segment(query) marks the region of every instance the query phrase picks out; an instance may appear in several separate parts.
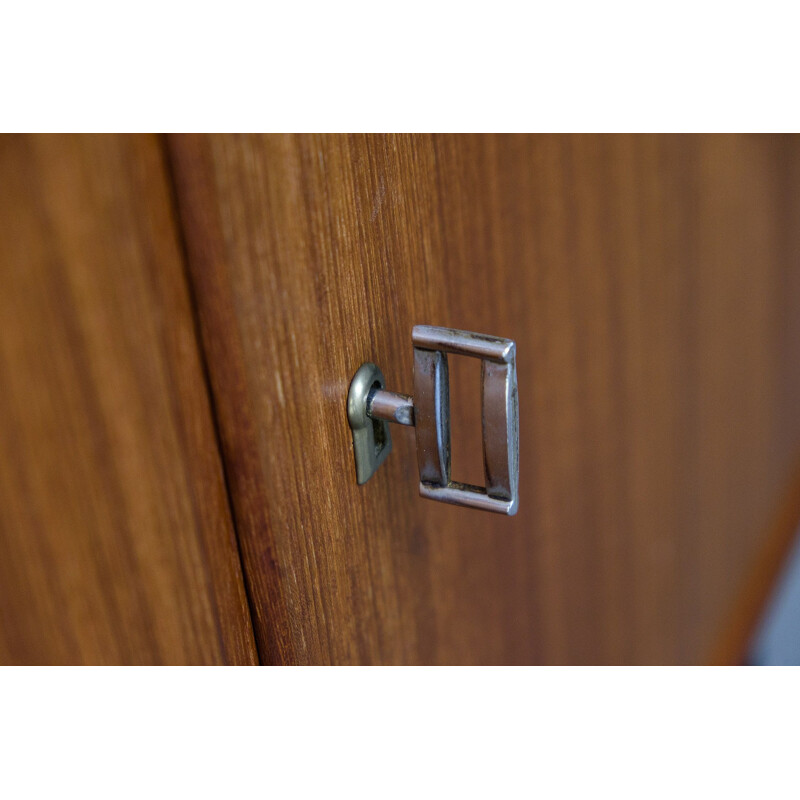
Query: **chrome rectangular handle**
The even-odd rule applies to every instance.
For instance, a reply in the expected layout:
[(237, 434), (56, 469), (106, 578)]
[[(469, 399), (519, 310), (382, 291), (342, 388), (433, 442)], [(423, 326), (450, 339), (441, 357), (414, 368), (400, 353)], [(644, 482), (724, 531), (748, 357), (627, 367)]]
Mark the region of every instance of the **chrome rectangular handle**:
[[(415, 394), (414, 399), (421, 496), (432, 499), (511, 515), (516, 513), (518, 503), (518, 397), (516, 373), (516, 349), (514, 341), (458, 330), (420, 325), (414, 327), (412, 334), (415, 357)], [(482, 430), (485, 478), (485, 487), (453, 482), (450, 475), (450, 446), (448, 353), (482, 359)]]

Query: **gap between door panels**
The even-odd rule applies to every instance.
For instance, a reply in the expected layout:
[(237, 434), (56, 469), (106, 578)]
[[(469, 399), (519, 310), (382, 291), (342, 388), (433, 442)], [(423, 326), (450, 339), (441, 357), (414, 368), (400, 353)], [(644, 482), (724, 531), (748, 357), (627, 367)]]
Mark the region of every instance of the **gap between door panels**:
[(189, 256), (185, 230), (176, 183), (173, 160), (166, 134), (160, 134), (159, 140), (169, 191), (171, 208), (175, 223), (183, 268), (187, 285), (192, 315), (193, 330), (201, 362), (203, 380), (208, 398), (214, 433), (214, 439), (222, 470), (227, 502), (236, 542), (238, 558), (250, 617), (251, 631), (260, 665), (268, 664), (255, 631), (255, 614), (252, 590), (243, 559), (239, 528), (231, 491), (227, 465), (223, 447), (216, 401), (211, 382), (207, 355), (200, 324), (195, 285), (189, 265)]

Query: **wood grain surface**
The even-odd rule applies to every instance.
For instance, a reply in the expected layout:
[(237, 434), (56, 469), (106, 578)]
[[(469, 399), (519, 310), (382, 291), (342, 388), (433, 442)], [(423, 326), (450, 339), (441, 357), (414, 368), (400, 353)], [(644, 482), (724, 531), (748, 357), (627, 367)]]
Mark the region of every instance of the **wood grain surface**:
[[(691, 663), (707, 661), (728, 626), (800, 455), (800, 202), (800, 145), (795, 137), (743, 136), (173, 136), (169, 144), (261, 658), (271, 663)], [(393, 455), (366, 486), (356, 486), (345, 403), (349, 380), (363, 360), (376, 361), (393, 390), (412, 392), (411, 326), (421, 322), (511, 337), (518, 343), (521, 450), (521, 510), (511, 519), (419, 499), (412, 430), (396, 428)], [(458, 366), (453, 379), (454, 477), (480, 476), (477, 374)]]
[(161, 140), (155, 137), (0, 137), (0, 475), (0, 663), (253, 663), (257, 657), (197, 338)]

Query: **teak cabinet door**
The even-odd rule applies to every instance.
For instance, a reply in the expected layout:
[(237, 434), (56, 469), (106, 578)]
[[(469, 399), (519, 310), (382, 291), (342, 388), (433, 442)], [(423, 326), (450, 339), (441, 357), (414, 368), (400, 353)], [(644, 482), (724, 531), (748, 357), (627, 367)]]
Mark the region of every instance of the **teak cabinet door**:
[[(800, 151), (797, 138), (758, 136), (172, 136), (167, 143), (260, 659), (267, 663), (687, 663), (737, 658), (769, 564), (787, 536), (786, 507), (793, 508), (800, 441)], [(349, 381), (362, 361), (377, 363), (396, 392), (412, 386), (411, 327), (419, 322), (509, 337), (517, 342), (521, 438), (520, 513), (509, 519), (418, 498), (413, 430), (394, 430), (394, 452), (367, 485), (357, 486), (345, 402)], [(455, 364), (452, 379), (454, 476), (470, 480), (480, 467), (478, 373)]]
[(255, 663), (257, 655), (198, 340), (163, 144), (157, 136), (0, 136), (0, 660), (0, 664)]

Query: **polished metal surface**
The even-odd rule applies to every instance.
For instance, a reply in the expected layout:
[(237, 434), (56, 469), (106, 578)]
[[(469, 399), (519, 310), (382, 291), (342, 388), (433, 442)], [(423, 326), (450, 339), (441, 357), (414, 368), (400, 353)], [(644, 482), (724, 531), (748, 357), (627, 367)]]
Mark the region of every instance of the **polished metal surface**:
[(412, 331), (412, 340), (415, 348), (445, 352), (466, 356), (470, 356), (501, 363), (507, 363), (515, 357), (515, 346), (513, 341), (496, 337), (459, 330), (425, 325), (416, 325)]
[(487, 495), (508, 500), (516, 497), (518, 486), (518, 445), (510, 446), (518, 440), (518, 403), (516, 375), (513, 363), (501, 364), (485, 361), (482, 365), (482, 413), (483, 447)]
[[(516, 345), (510, 340), (465, 331), (429, 326), (415, 326), (411, 334), (415, 352), (415, 409), (421, 496), (432, 499), (512, 515), (516, 513), (518, 506), (518, 402), (516, 372)], [(451, 481), (449, 457), (450, 446), (447, 367), (447, 353), (480, 358), (482, 362), (482, 428), (486, 487), (479, 487)], [(445, 364), (437, 372), (431, 365)], [(444, 398), (443, 402), (435, 402), (438, 397)], [(446, 453), (446, 463), (440, 456)]]
[(374, 419), (379, 419), (408, 426), (414, 426), (414, 408), (413, 399), (409, 396), (380, 389), (373, 389), (370, 393), (367, 400), (367, 415)]
[(445, 486), (439, 486), (423, 483), (419, 484), (419, 495), (426, 498), (455, 505), (466, 506), (507, 515), (515, 515), (517, 508), (517, 504), (511, 501), (493, 497), (487, 494), (484, 488), (466, 484), (451, 482)]
[(414, 394), (417, 453), (420, 481), (433, 484), (446, 485), (450, 475), (450, 420), (449, 397), (449, 374), (446, 354), (436, 351), (422, 350), (415, 347)]
[[(383, 375), (373, 363), (362, 364), (353, 379), (348, 396), (348, 419), (352, 429), (358, 483), (365, 483), (392, 450), (388, 422), (415, 426), (421, 496), (439, 501), (511, 515), (516, 513), (518, 506), (518, 402), (515, 343), (511, 340), (451, 329), (420, 325), (412, 329), (415, 369), (413, 398), (385, 390)], [(482, 359), (482, 429), (486, 487), (453, 482), (450, 475), (450, 427), (448, 353)]]
[(352, 379), (348, 393), (347, 408), (348, 421), (352, 431), (357, 482), (362, 485), (369, 480), (391, 451), (391, 437), (388, 421), (370, 418), (367, 414), (367, 402), (371, 392), (385, 388), (385, 380), (379, 368), (374, 364), (368, 362), (361, 365)]

